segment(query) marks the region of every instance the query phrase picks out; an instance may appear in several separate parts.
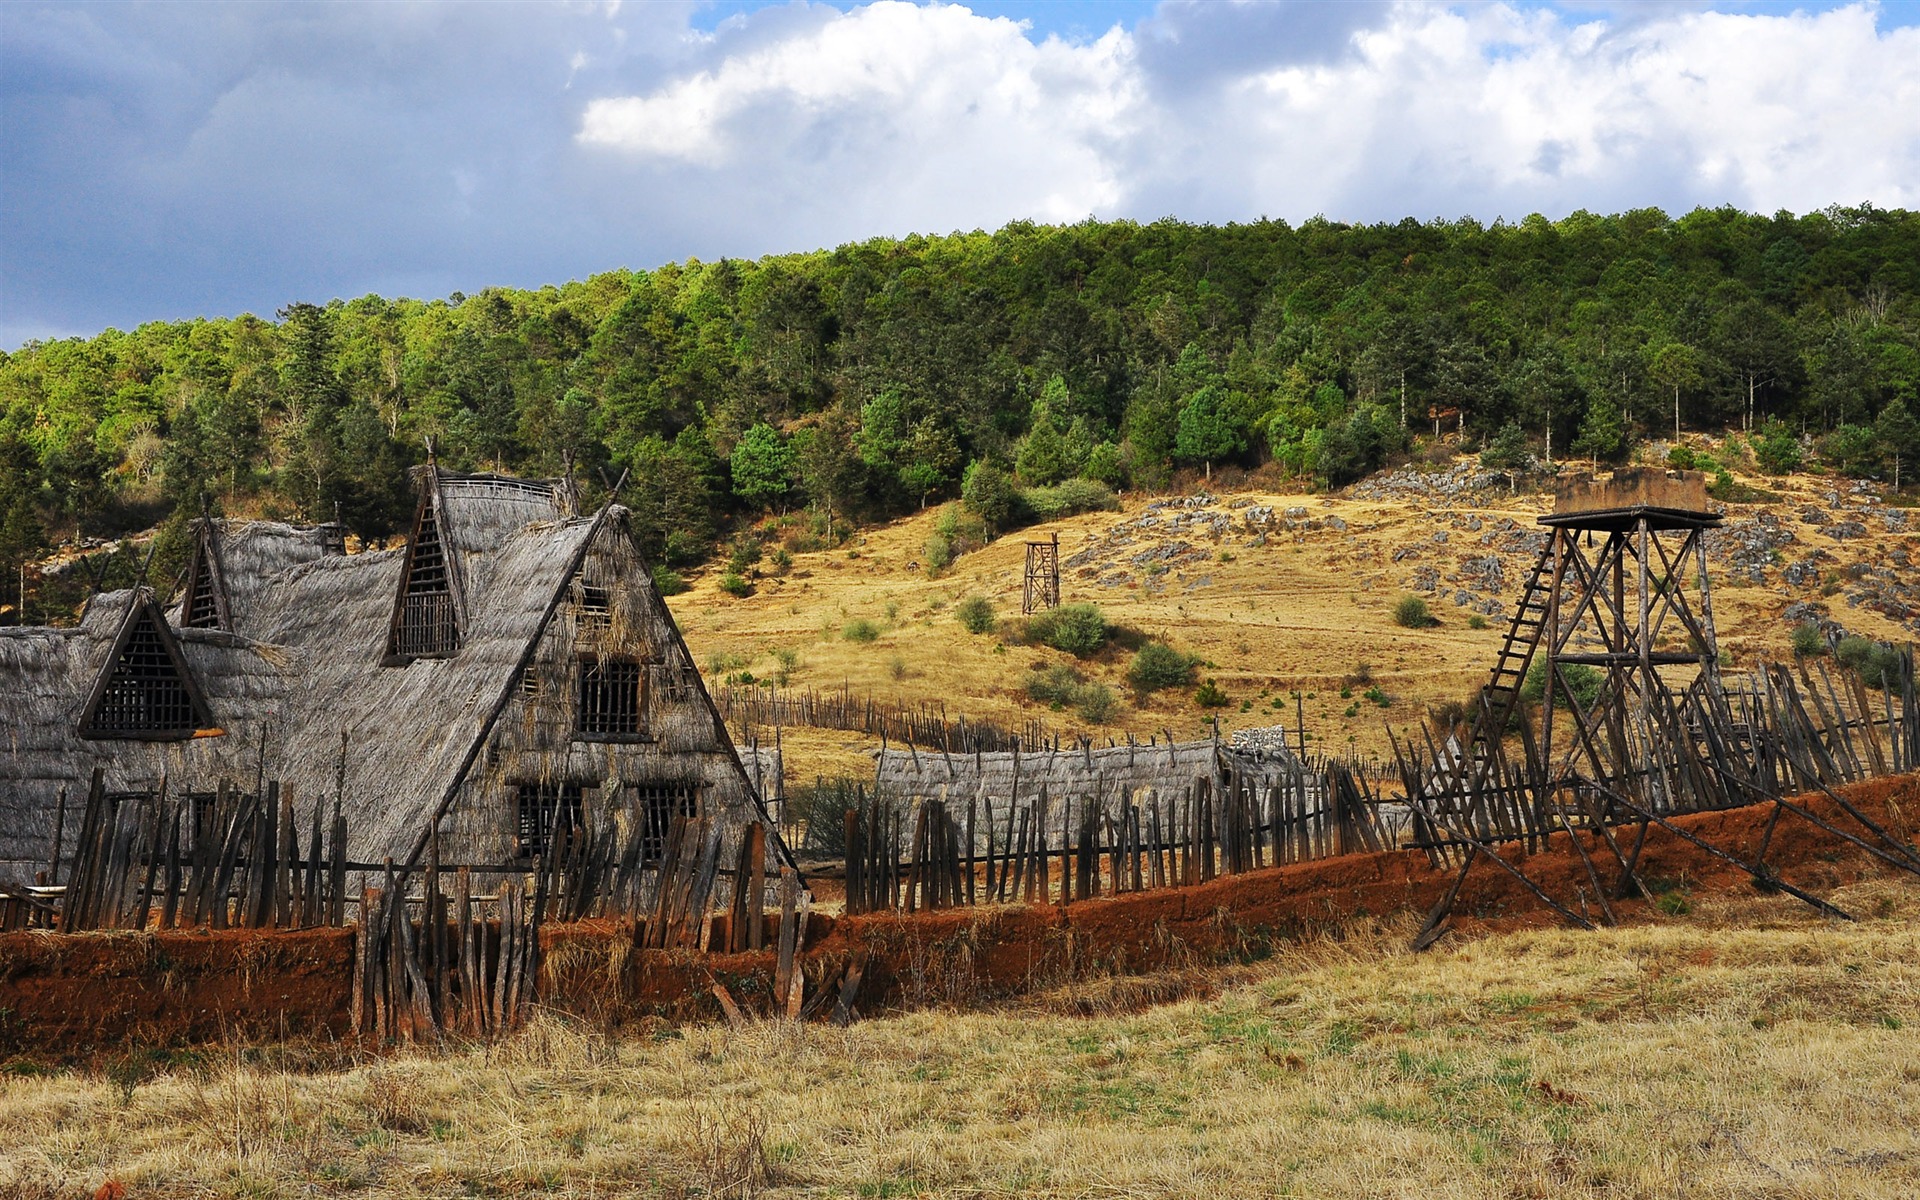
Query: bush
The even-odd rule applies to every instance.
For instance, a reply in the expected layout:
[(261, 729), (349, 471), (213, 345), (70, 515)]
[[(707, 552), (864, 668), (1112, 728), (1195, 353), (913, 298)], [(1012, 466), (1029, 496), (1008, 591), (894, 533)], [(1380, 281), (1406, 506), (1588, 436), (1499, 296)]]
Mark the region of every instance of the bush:
[(1856, 672), (1868, 687), (1883, 690), (1896, 684), (1902, 679), (1902, 655), (1894, 647), (1862, 637), (1850, 635), (1841, 639), (1834, 649), (1834, 657), (1848, 668)]
[(1064, 480), (1058, 486), (1029, 488), (1021, 493), (1026, 508), (1039, 520), (1051, 520), (1083, 512), (1113, 510), (1119, 507), (1118, 500), (1106, 484), (1083, 478)]
[(1693, 450), (1683, 445), (1675, 445), (1669, 451), (1667, 457), (1667, 465), (1672, 468), (1680, 470), (1694, 470), (1698, 464), (1698, 460)]
[(1794, 628), (1790, 636), (1791, 645), (1795, 654), (1802, 657), (1814, 656), (1824, 654), (1828, 648), (1820, 627), (1817, 623), (1809, 621)]
[(1788, 425), (1776, 419), (1762, 423), (1752, 444), (1755, 460), (1763, 471), (1771, 475), (1783, 475), (1800, 468), (1803, 457), (1799, 442)]
[(856, 618), (846, 623), (842, 631), (843, 637), (849, 641), (864, 644), (874, 642), (880, 635), (880, 629), (874, 622), (865, 618)]
[(1881, 445), (1871, 425), (1843, 424), (1816, 442), (1816, 454), (1823, 463), (1842, 474), (1856, 478), (1868, 477), (1877, 471), (1881, 464)]
[[(1597, 669), (1581, 664), (1565, 664), (1560, 668), (1561, 684), (1556, 694), (1556, 703), (1565, 703), (1569, 690), (1583, 710), (1590, 710), (1598, 700), (1604, 687), (1604, 675)], [(1540, 703), (1544, 698), (1546, 690), (1546, 658), (1536, 657), (1526, 676), (1521, 689), (1521, 698), (1530, 703)]]
[(718, 585), (721, 590), (737, 598), (743, 598), (752, 594), (753, 588), (750, 582), (738, 573), (730, 571), (722, 576)]
[(652, 581), (657, 592), (663, 597), (678, 595), (688, 591), (688, 585), (684, 577), (677, 572), (663, 565), (656, 565), (651, 570)]
[(1204, 708), (1217, 708), (1226, 707), (1231, 704), (1231, 699), (1217, 684), (1213, 678), (1208, 678), (1195, 693), (1195, 703)]
[(943, 535), (936, 533), (929, 536), (924, 547), (924, 558), (929, 571), (940, 571), (951, 565), (953, 558), (952, 543)]
[(1403, 627), (1413, 629), (1425, 628), (1440, 623), (1434, 617), (1424, 599), (1417, 596), (1405, 596), (1396, 604), (1392, 615), (1395, 623)]
[(1028, 622), (1028, 636), (1034, 641), (1080, 657), (1087, 657), (1103, 647), (1110, 632), (1104, 617), (1097, 606), (1088, 603), (1067, 604), (1038, 614)]
[(1085, 686), (1077, 693), (1077, 709), (1079, 717), (1091, 724), (1105, 724), (1118, 712), (1119, 699), (1112, 689), (1101, 683), (1093, 683)]
[(997, 621), (993, 606), (987, 598), (980, 596), (970, 596), (963, 600), (956, 606), (955, 615), (959, 622), (968, 632), (976, 635), (989, 633), (995, 628)]
[(1481, 466), (1486, 469), (1522, 471), (1532, 468), (1533, 459), (1523, 431), (1517, 424), (1510, 422), (1504, 426), (1481, 453), (1479, 459)]
[(763, 546), (759, 540), (743, 534), (734, 544), (731, 550), (728, 566), (731, 573), (743, 574), (760, 561), (763, 554)]
[(1488, 624), (1484, 616), (1477, 614), (1469, 615), (1468, 622), (1468, 628), (1475, 630), (1483, 630), (1487, 628)]
[(1144, 693), (1172, 687), (1184, 687), (1190, 682), (1193, 672), (1199, 661), (1196, 657), (1184, 654), (1160, 642), (1149, 642), (1135, 654), (1128, 671), (1128, 680), (1133, 687)]

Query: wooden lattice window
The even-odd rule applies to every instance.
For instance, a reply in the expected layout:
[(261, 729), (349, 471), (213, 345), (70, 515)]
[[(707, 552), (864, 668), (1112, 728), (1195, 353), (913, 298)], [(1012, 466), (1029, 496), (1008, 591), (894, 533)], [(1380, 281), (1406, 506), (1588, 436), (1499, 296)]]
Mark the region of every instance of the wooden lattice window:
[(580, 662), (576, 729), (579, 734), (588, 737), (635, 737), (644, 733), (644, 666), (634, 659), (583, 657)]
[(576, 618), (576, 628), (581, 633), (604, 631), (612, 626), (612, 601), (610, 589), (602, 586), (582, 583)]
[(544, 855), (551, 846), (563, 841), (583, 825), (583, 787), (577, 784), (544, 783), (517, 785), (516, 836), (516, 852), (521, 859)]
[(211, 531), (203, 527), (198, 536), (188, 569), (186, 584), (187, 594), (182, 623), (183, 627), (227, 629), (225, 596)]
[(121, 645), (110, 672), (90, 706), (82, 730), (90, 736), (155, 737), (189, 737), (201, 724), (202, 715), (180, 664), (153, 617), (152, 606), (142, 605)]
[(425, 505), (408, 551), (405, 584), (391, 652), (405, 658), (453, 654), (457, 649), (457, 624), (450, 565), (438, 527), (434, 506)]
[(664, 858), (669, 833), (675, 818), (698, 816), (698, 785), (681, 782), (645, 782), (631, 785), (635, 811), (641, 823), (641, 858), (645, 864), (656, 864)]

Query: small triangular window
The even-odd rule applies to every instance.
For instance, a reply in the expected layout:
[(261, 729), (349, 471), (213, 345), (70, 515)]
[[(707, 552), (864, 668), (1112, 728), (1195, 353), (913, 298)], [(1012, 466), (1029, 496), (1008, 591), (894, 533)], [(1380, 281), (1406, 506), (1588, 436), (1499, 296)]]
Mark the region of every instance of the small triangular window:
[(209, 524), (203, 521), (200, 526), (193, 552), (188, 565), (181, 619), (181, 627), (231, 629), (225, 586), (214, 534)]
[(176, 643), (158, 616), (157, 607), (149, 601), (137, 601), (83, 719), (81, 732), (88, 737), (181, 738), (212, 725), (209, 716), (194, 687)]
[(430, 499), (422, 504), (413, 537), (409, 541), (403, 586), (388, 648), (391, 654), (406, 659), (453, 654), (458, 648), (458, 627), (451, 565), (441, 533), (434, 505)]

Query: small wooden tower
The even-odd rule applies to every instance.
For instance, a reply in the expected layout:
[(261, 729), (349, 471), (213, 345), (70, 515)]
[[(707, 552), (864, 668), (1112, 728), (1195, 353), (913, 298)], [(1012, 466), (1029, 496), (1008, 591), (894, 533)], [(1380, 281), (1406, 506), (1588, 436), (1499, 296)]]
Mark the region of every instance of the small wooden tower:
[[(1672, 747), (1690, 739), (1680, 698), (1694, 690), (1709, 705), (1723, 705), (1703, 531), (1721, 522), (1708, 506), (1703, 473), (1622, 469), (1609, 480), (1576, 480), (1556, 488), (1554, 512), (1539, 519), (1549, 538), (1528, 575), (1463, 753), (1455, 761), (1447, 792), (1464, 800), (1498, 788), (1509, 769), (1502, 761), (1501, 743), (1536, 658), (1543, 660), (1546, 682), (1538, 744), (1527, 746), (1526, 783), (1541, 803), (1552, 804), (1563, 783), (1579, 777), (1605, 781), (1653, 811), (1674, 811)], [(1486, 833), (1501, 832), (1495, 815), (1473, 805), (1458, 814)], [(1585, 702), (1576, 697), (1592, 688), (1575, 667), (1600, 671), (1600, 689)]]
[(1036, 611), (1058, 607), (1061, 601), (1059, 545), (1057, 532), (1047, 541), (1030, 541), (1026, 543), (1026, 552), (1022, 609), (1023, 615), (1030, 615)]

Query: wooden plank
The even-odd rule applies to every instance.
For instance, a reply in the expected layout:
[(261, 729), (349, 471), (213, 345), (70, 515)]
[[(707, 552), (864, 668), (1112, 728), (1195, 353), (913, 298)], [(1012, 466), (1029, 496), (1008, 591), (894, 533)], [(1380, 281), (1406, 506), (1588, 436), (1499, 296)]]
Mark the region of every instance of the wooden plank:
[(159, 927), (170, 929), (176, 926), (182, 881), (179, 847), (184, 806), (177, 804), (173, 807), (165, 854), (166, 865), (163, 886), (163, 901)]
[(784, 1011), (792, 984), (794, 961), (798, 943), (797, 912), (798, 888), (795, 874), (791, 868), (782, 867), (780, 883), (780, 919), (774, 993), (775, 1011)]
[(763, 824), (756, 822), (750, 826), (748, 833), (749, 850), (747, 860), (748, 927), (746, 949), (757, 953), (764, 949), (765, 937), (764, 907), (765, 887), (765, 869), (767, 854), (767, 830)]

